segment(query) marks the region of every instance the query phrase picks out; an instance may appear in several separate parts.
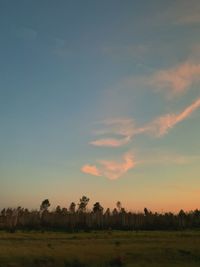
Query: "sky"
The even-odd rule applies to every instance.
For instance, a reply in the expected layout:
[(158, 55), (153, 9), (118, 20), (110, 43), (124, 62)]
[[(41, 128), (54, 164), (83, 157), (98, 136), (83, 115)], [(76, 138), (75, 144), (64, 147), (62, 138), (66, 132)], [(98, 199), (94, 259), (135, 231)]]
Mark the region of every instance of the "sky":
[(127, 210), (140, 211), (145, 207), (154, 211), (177, 211), (181, 209), (190, 210), (199, 208), (200, 202), (200, 68), (200, 1), (196, 0), (151, 0), (134, 1), (108, 0), (66, 0), (12, 0), (8, 1), (0, 0), (0, 208), (21, 206), (31, 208), (38, 208), (42, 200), (49, 198), (52, 208), (58, 205), (68, 207), (73, 200), (76, 204), (82, 195), (90, 197), (90, 208), (94, 202), (98, 201), (105, 207), (114, 207), (118, 199)]

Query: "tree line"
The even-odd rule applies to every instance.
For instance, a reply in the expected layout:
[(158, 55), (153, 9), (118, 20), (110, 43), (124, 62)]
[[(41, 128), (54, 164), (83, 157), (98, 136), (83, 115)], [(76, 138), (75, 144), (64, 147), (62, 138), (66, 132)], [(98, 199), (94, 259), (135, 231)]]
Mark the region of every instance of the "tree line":
[(38, 210), (29, 210), (25, 208), (19, 207), (15, 209), (8, 208), (1, 211), (0, 216), (0, 229), (13, 232), (17, 229), (32, 230), (56, 230), (75, 231), (106, 230), (144, 230), (173, 230), (196, 229), (200, 229), (200, 210), (197, 209), (193, 211), (187, 212), (180, 210), (177, 214), (170, 212), (162, 213), (152, 212), (145, 207), (143, 212), (133, 212), (127, 211), (122, 205), (120, 201), (116, 202), (116, 207), (111, 211), (108, 207), (105, 211), (99, 202), (94, 203), (92, 210), (88, 210), (87, 207), (89, 202), (89, 198), (85, 196), (82, 196), (76, 205), (73, 201), (68, 208), (62, 208), (58, 206), (53, 210), (49, 211), (50, 205), (50, 201), (47, 199), (43, 200)]

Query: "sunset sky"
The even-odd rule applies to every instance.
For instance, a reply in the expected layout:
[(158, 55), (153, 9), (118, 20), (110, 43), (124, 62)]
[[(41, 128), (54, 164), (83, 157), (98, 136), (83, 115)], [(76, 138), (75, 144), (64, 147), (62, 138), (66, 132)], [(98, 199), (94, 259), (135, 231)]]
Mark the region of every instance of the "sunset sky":
[(30, 208), (38, 208), (43, 199), (48, 198), (53, 205), (69, 206), (71, 201), (77, 202), (83, 194), (90, 198), (90, 206), (98, 200), (105, 207), (113, 207), (119, 199), (128, 210), (140, 211), (145, 207), (155, 211), (176, 211), (182, 208), (186, 210), (200, 208), (200, 0), (150, 0), (137, 1), (107, 0), (32, 0), (6, 1), (0, 0), (0, 208), (22, 206)]

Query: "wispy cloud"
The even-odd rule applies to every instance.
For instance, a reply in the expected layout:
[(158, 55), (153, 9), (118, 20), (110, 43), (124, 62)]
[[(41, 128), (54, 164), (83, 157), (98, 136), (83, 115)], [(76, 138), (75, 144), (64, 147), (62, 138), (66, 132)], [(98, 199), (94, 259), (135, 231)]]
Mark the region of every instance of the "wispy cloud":
[[(200, 107), (200, 98), (199, 98), (181, 112), (177, 114), (167, 114), (163, 116), (158, 117), (142, 127), (134, 127), (133, 121), (129, 118), (119, 118), (103, 121), (103, 125), (108, 127), (96, 132), (99, 134), (111, 134), (120, 135), (123, 137), (120, 139), (110, 138), (101, 139), (91, 142), (92, 145), (99, 146), (104, 146), (117, 147), (125, 144), (130, 141), (135, 135), (140, 134), (148, 134), (152, 135), (156, 137), (161, 137), (164, 135), (177, 124), (186, 119), (196, 110)], [(136, 165), (136, 161), (135, 161), (132, 153), (127, 153), (122, 156), (122, 161), (99, 160), (96, 165), (92, 165), (88, 164), (83, 166), (81, 170), (83, 172), (95, 176), (103, 176), (109, 179), (113, 180), (117, 179), (123, 175), (129, 170), (135, 167)], [(153, 162), (160, 163), (165, 162), (179, 164), (184, 164), (188, 162), (188, 160), (185, 156), (175, 155), (171, 156), (167, 155), (162, 156), (157, 159), (154, 158)], [(149, 163), (149, 160), (143, 160), (137, 162), (142, 164), (146, 162)]]
[(81, 169), (82, 172), (88, 174), (95, 176), (100, 176), (101, 175), (99, 171), (95, 165), (84, 165)]
[[(97, 166), (88, 164), (89, 165), (84, 165), (81, 169), (82, 172), (94, 176), (103, 176), (111, 180), (115, 180), (121, 177), (130, 170), (134, 168), (139, 165), (141, 166), (146, 165), (167, 165), (165, 166), (172, 165), (185, 165), (190, 164), (195, 161), (195, 162), (199, 161), (200, 156), (196, 155), (186, 155), (178, 154), (174, 152), (165, 152), (154, 150), (146, 154), (142, 160), (136, 161), (132, 153), (127, 153), (122, 156), (122, 160), (120, 161), (101, 160), (97, 161)], [(153, 157), (151, 156), (153, 152)]]
[[(171, 100), (176, 97), (179, 98), (187, 94), (197, 92), (198, 88), (200, 85), (200, 58), (199, 54), (200, 48), (199, 44), (190, 44), (189, 49), (189, 54), (187, 54), (187, 59), (177, 63), (177, 60), (170, 60), (167, 64), (168, 67), (160, 67), (156, 69), (152, 67), (150, 68), (146, 68), (145, 74), (133, 74), (119, 79), (115, 84), (103, 91), (102, 104), (104, 107), (102, 113), (109, 114), (112, 118), (116, 114), (121, 117), (121, 114), (125, 114), (133, 112), (133, 110), (137, 108), (138, 102), (134, 107), (133, 104), (134, 100), (140, 95), (141, 96), (146, 94), (156, 98), (158, 98), (163, 95), (165, 98), (161, 99), (161, 101)], [(127, 139), (122, 142), (106, 142), (103, 139), (101, 143), (94, 141), (94, 145), (108, 144), (113, 143), (110, 145), (117, 147), (129, 142)], [(142, 96), (138, 101), (143, 99)], [(175, 54), (173, 58), (176, 58)]]
[(181, 64), (174, 68), (171, 68), (166, 70), (162, 70), (155, 72), (151, 78), (150, 76), (149, 83), (151, 84), (157, 88), (159, 90), (165, 90), (167, 94), (172, 93), (173, 95), (180, 94), (181, 94), (187, 91), (193, 83), (198, 82), (200, 81), (200, 64), (193, 63), (188, 61)]
[(135, 161), (134, 163), (133, 155), (130, 153), (126, 153), (128, 154), (123, 155), (123, 159), (122, 162), (110, 161), (100, 161), (100, 163), (102, 166), (102, 172), (104, 176), (112, 180), (114, 180), (120, 177), (135, 166)]
[(96, 176), (103, 176), (111, 180), (115, 180), (122, 176), (123, 175), (131, 169), (135, 167), (135, 163), (134, 158), (132, 153), (127, 153), (123, 155), (122, 158), (121, 162), (117, 161), (102, 160), (98, 162), (99, 167), (98, 167), (94, 165), (84, 165), (81, 170), (84, 173), (90, 174)]
[[(200, 84), (200, 69), (199, 46), (193, 48), (192, 55), (189, 47), (194, 45), (193, 40), (184, 36), (180, 33), (180, 38), (174, 42), (169, 43), (160, 41), (156, 39), (151, 42), (141, 44), (135, 43), (111, 43), (103, 47), (103, 51), (106, 55), (110, 55), (112, 59), (123, 60), (132, 60), (135, 64), (135, 74), (125, 77), (119, 78), (116, 84), (104, 91), (103, 99), (104, 103), (104, 109), (102, 113), (117, 116), (121, 114), (130, 114), (130, 108), (133, 113), (133, 101), (138, 95), (140, 90), (145, 95), (146, 90), (151, 97), (153, 91), (154, 101), (160, 100), (160, 94), (166, 96), (169, 101), (174, 97), (182, 96), (187, 93), (197, 91)], [(197, 99), (181, 111), (175, 110), (171, 110), (166, 114), (157, 113), (159, 114), (143, 124), (136, 124), (134, 119), (130, 118), (116, 118), (102, 121), (98, 123), (99, 130), (95, 132), (95, 138), (89, 144), (96, 147), (103, 147), (118, 148), (124, 146), (132, 146), (132, 141), (136, 136), (141, 134), (155, 138), (159, 138), (163, 137), (171, 130), (180, 123), (188, 119), (196, 110), (200, 108), (200, 98)], [(200, 24), (200, 1), (190, 0), (175, 1), (170, 7), (163, 6), (163, 12), (156, 12), (154, 16), (144, 19), (139, 24), (141, 30), (155, 28), (159, 31), (164, 26), (167, 35), (171, 28), (182, 29), (186, 25), (189, 30), (191, 25)], [(131, 153), (123, 154), (121, 161), (109, 160), (102, 160), (96, 161), (95, 165), (87, 165), (83, 166), (82, 171), (96, 176), (104, 176), (112, 180), (116, 180), (138, 164), (153, 163), (158, 164), (186, 164), (191, 161), (187, 156), (176, 154), (163, 154), (158, 155), (152, 159), (152, 155), (146, 160), (144, 154), (144, 158), (136, 162)], [(159, 56), (161, 62), (160, 67), (151, 63)], [(184, 58), (182, 62), (176, 62), (179, 58)], [(174, 49), (175, 45), (178, 49), (181, 44), (181, 50)], [(141, 75), (139, 74), (140, 67), (143, 71)]]
[(148, 134), (152, 135), (156, 137), (160, 137), (168, 133), (171, 128), (175, 127), (179, 123), (191, 116), (192, 113), (200, 107), (200, 98), (199, 98), (181, 112), (176, 114), (175, 113), (171, 113), (160, 116), (156, 118), (150, 122), (140, 127), (135, 126), (132, 119), (128, 118), (119, 118), (107, 120), (102, 123), (104, 127), (107, 126), (107, 128), (101, 129), (103, 130), (96, 132), (100, 135), (111, 135), (115, 136), (116, 135), (120, 136), (120, 138), (103, 138), (97, 139), (89, 143), (95, 146), (104, 147), (119, 147), (127, 144), (132, 140), (134, 136), (142, 134)]
[(200, 108), (200, 98), (199, 98), (181, 112), (182, 113), (176, 114), (167, 114), (163, 116), (159, 117), (149, 124), (150, 125), (146, 128), (148, 132), (152, 132), (157, 136), (161, 136), (165, 134), (177, 124), (186, 119), (197, 109)]
[(135, 131), (134, 126), (132, 119), (126, 118), (113, 118), (115, 119), (110, 119), (103, 121), (100, 123), (104, 128), (99, 131), (95, 132), (99, 135), (113, 135), (118, 137), (112, 138), (103, 138), (97, 139), (89, 143), (95, 146), (117, 147), (127, 144), (131, 139)]
[(200, 15), (199, 17), (200, 9), (200, 2), (197, 0), (191, 0), (189, 1), (185, 0), (181, 0), (183, 1), (179, 1), (180, 5), (177, 5), (177, 7), (174, 13), (174, 18), (173, 20), (174, 24), (185, 26), (186, 25), (190, 25), (199, 24), (200, 22)]
[(119, 147), (126, 144), (130, 141), (130, 138), (117, 139), (113, 138), (107, 138), (103, 139), (98, 139), (94, 141), (93, 141), (89, 143), (95, 146), (104, 147)]

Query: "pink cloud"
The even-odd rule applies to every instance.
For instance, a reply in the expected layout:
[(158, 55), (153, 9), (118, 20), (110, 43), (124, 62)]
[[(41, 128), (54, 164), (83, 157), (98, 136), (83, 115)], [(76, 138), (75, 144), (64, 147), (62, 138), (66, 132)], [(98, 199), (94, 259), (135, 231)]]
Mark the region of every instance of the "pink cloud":
[(122, 146), (128, 144), (132, 140), (134, 136), (142, 134), (152, 134), (159, 137), (164, 135), (177, 124), (191, 116), (194, 111), (200, 107), (200, 98), (199, 98), (181, 112), (177, 114), (172, 113), (170, 114), (166, 114), (155, 119), (151, 122), (141, 127), (137, 127), (133, 126), (133, 120), (129, 119), (118, 120), (118, 119), (110, 121), (106, 123), (108, 128), (100, 131), (100, 135), (104, 135), (109, 134), (117, 135), (117, 134), (121, 136), (121, 138), (100, 138), (89, 143), (93, 145), (100, 147), (113, 147), (113, 148)]
[(93, 144), (91, 145), (102, 147), (100, 146), (109, 147), (119, 147), (128, 143), (130, 139), (130, 138), (119, 139), (109, 138), (105, 139), (107, 138), (103, 139), (98, 139), (89, 143), (91, 144)]
[[(130, 119), (115, 119), (103, 122), (108, 127), (99, 132), (100, 135), (111, 134), (116, 135), (120, 135), (122, 139), (112, 138), (105, 138), (96, 140), (91, 142), (92, 145), (99, 146), (105, 146), (116, 147), (124, 145), (128, 143), (135, 135), (140, 134), (152, 134), (157, 137), (160, 137), (164, 135), (177, 124), (191, 116), (194, 111), (200, 108), (200, 98), (199, 98), (181, 112), (177, 114), (168, 114), (159, 117), (155, 119), (151, 122), (147, 124), (142, 127), (133, 127), (133, 121)], [(88, 164), (83, 166), (81, 169), (82, 172), (95, 176), (102, 176), (106, 177), (111, 180), (117, 179), (136, 166), (133, 155), (131, 153), (127, 153), (123, 155), (121, 162), (117, 161), (102, 160), (97, 162), (98, 166)], [(182, 157), (174, 157), (173, 162), (177, 164), (186, 164), (186, 158)], [(166, 162), (170, 160), (168, 157), (163, 158)], [(141, 161), (136, 163), (143, 163)]]
[(120, 177), (135, 166), (135, 161), (134, 163), (133, 155), (130, 153), (128, 153), (124, 155), (123, 156), (122, 162), (110, 161), (100, 161), (100, 162), (102, 166), (102, 173), (108, 178), (112, 180), (118, 179)]
[(104, 135), (108, 134), (110, 135), (119, 136), (119, 138), (101, 138), (90, 142), (90, 144), (95, 146), (112, 147), (119, 147), (126, 144), (130, 141), (134, 134), (135, 128), (132, 120), (128, 118), (116, 118), (112, 119), (109, 119), (101, 122), (104, 128), (103, 130), (97, 132), (98, 135)]
[(98, 169), (95, 165), (86, 165), (81, 168), (82, 172), (90, 174), (96, 176), (104, 176), (109, 179), (112, 180), (118, 179), (119, 178), (131, 169), (135, 167), (135, 164), (133, 156), (131, 153), (125, 153), (127, 154), (123, 155), (122, 160), (121, 162), (115, 161), (110, 161), (106, 160), (98, 161), (99, 167)]
[(148, 131), (153, 132), (157, 135), (160, 136), (164, 135), (165, 134), (172, 128), (177, 124), (182, 121), (188, 118), (196, 109), (200, 108), (200, 98), (199, 98), (189, 106), (182, 111), (181, 113), (177, 114), (168, 114), (160, 117), (156, 119), (156, 120), (149, 124)]
[(95, 165), (84, 165), (81, 169), (82, 172), (88, 174), (90, 174), (96, 176), (100, 176), (101, 175), (99, 171)]
[(191, 62), (186, 62), (176, 67), (166, 70), (162, 70), (157, 72), (153, 75), (151, 83), (156, 86), (159, 90), (162, 89), (170, 90), (173, 94), (178, 94), (186, 92), (189, 88), (194, 82), (200, 81), (200, 64), (196, 64)]

